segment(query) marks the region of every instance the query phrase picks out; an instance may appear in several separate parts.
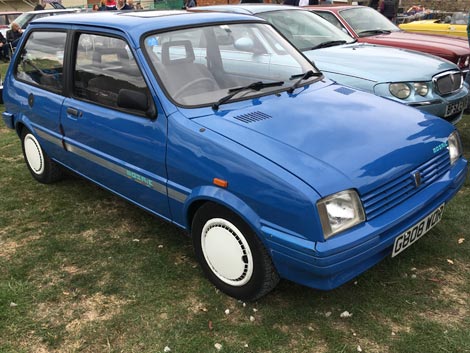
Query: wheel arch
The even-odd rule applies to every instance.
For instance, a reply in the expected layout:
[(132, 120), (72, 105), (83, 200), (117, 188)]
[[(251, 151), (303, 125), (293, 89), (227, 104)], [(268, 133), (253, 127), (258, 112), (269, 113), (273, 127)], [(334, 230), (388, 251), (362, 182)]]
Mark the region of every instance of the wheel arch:
[(188, 231), (191, 232), (192, 224), (197, 210), (206, 203), (211, 202), (219, 205), (228, 209), (240, 217), (252, 230), (258, 237), (265, 246), (267, 245), (260, 231), (261, 221), (259, 215), (247, 204), (241, 199), (229, 191), (215, 186), (204, 186), (196, 189), (190, 194), (186, 202), (184, 212)]

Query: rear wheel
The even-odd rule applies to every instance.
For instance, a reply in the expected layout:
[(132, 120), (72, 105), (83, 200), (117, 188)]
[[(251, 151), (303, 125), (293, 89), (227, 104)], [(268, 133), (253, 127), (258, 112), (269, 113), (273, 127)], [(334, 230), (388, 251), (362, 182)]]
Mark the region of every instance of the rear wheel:
[(45, 184), (52, 183), (58, 180), (62, 177), (62, 171), (58, 165), (47, 156), (36, 138), (26, 127), (22, 132), (21, 137), (23, 154), (28, 168), (33, 177), (38, 181)]
[(209, 280), (219, 289), (232, 297), (243, 300), (254, 300), (266, 294), (274, 288), (279, 281), (279, 277), (272, 263), (271, 258), (261, 242), (247, 224), (235, 213), (214, 203), (205, 203), (197, 212), (192, 223), (192, 235), (196, 256)]

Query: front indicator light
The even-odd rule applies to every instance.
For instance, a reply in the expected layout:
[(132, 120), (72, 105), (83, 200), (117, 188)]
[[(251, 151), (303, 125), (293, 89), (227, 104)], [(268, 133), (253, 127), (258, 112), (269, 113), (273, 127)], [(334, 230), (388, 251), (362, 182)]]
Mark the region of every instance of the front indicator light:
[(317, 202), (317, 206), (325, 239), (365, 221), (365, 216), (362, 204), (356, 191), (354, 190), (345, 190), (322, 199)]

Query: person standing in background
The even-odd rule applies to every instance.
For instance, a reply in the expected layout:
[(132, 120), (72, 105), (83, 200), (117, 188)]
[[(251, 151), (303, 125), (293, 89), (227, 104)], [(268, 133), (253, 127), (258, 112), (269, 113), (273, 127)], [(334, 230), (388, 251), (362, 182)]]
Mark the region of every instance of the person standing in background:
[(369, 4), (367, 5), (370, 7), (376, 10), (380, 9), (379, 8), (379, 0), (370, 0)]
[(398, 10), (399, 2), (399, 0), (383, 0), (381, 4), (380, 11), (381, 13), (391, 21), (395, 23), (396, 18)]
[(34, 8), (33, 11), (35, 11), (44, 10), (45, 8), (45, 4), (43, 4), (41, 0), (40, 0)]
[(300, 6), (317, 5), (319, 4), (319, 0), (286, 0), (282, 3), (285, 5)]

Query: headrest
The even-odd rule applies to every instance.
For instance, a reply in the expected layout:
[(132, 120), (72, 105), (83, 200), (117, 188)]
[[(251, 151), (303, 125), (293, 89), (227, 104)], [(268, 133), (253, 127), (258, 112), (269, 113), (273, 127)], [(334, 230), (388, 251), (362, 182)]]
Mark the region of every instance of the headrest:
[(93, 53), (93, 62), (96, 63), (101, 63), (102, 61), (102, 56), (111, 55), (116, 55), (117, 59), (122, 60), (129, 60), (129, 56), (127, 50), (124, 48), (98, 48), (100, 49), (96, 49)]
[[(179, 40), (177, 41), (166, 42), (162, 44), (162, 63), (165, 65), (169, 65), (185, 63), (190, 63), (194, 62), (195, 58), (194, 50), (190, 41), (188, 40)], [(184, 47), (184, 52), (180, 51), (172, 50), (173, 59), (170, 55), (170, 47)]]

